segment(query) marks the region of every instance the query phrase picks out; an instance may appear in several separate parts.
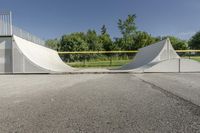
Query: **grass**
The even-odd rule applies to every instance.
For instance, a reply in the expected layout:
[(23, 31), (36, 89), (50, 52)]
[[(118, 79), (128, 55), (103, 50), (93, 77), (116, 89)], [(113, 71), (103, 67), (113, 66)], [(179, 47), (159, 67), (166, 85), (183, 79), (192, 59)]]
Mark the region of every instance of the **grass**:
[[(112, 60), (112, 62), (109, 60), (102, 60), (104, 61), (98, 60), (94, 60), (83, 62), (76, 62), (66, 63), (69, 65), (73, 67), (80, 68), (80, 67), (84, 67), (88, 68), (86, 67), (101, 68), (116, 68), (124, 65), (127, 64), (133, 60), (129, 59), (125, 60), (120, 59), (122, 60), (113, 59), (115, 60)], [(195, 60), (199, 62), (200, 62), (200, 56), (194, 56), (189, 58), (194, 60)], [(190, 57), (183, 57), (184, 58), (188, 58)]]
[(200, 62), (200, 57), (198, 58), (195, 57), (195, 58), (192, 57), (191, 59), (195, 60), (199, 62)]
[[(200, 62), (200, 56), (191, 56), (190, 59)], [(182, 57), (188, 59), (190, 58), (188, 57)]]
[(119, 67), (128, 63), (132, 61), (130, 60), (114, 60), (110, 61), (110, 60), (105, 61), (101, 61), (97, 60), (98, 61), (92, 61), (80, 62), (76, 62), (66, 63), (69, 65), (73, 67), (79, 67), (77, 68), (82, 67), (92, 67), (101, 68), (99, 67), (112, 68)]

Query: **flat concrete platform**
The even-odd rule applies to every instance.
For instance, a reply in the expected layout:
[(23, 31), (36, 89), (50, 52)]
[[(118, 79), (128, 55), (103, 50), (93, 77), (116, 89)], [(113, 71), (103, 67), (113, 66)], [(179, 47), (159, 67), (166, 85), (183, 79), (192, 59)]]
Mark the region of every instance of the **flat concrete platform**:
[(0, 132), (4, 133), (15, 132), (25, 133), (29, 132), (38, 133), (43, 133), (56, 132), (54, 133), (95, 132), (99, 133), (106, 132), (124, 133), (143, 132), (153, 133), (158, 132), (200, 132), (200, 108), (197, 103), (200, 92), (200, 83), (199, 85), (200, 74), (189, 73), (185, 74), (166, 73), (164, 74), (122, 74), (87, 74), (65, 75), (0, 75)]

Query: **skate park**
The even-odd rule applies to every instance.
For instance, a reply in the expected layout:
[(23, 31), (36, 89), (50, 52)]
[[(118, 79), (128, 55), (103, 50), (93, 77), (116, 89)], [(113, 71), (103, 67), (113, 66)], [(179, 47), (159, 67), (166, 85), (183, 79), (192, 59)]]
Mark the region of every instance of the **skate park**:
[(200, 113), (200, 86), (199, 82), (200, 76), (200, 63), (194, 60), (180, 56), (173, 47), (169, 38), (161, 40), (139, 49), (137, 53), (130, 62), (117, 68), (110, 69), (104, 68), (77, 68), (67, 65), (62, 59), (57, 51), (49, 48), (44, 45), (45, 43), (42, 39), (15, 26), (12, 21), (12, 14), (9, 12), (2, 12), (0, 16), (0, 47), (1, 51), (0, 56), (0, 132), (155, 132), (153, 131), (162, 132), (181, 132), (183, 131), (188, 132), (199, 131)]
[(2, 20), (0, 20), (1, 24), (1, 34), (0, 39), (2, 52), (1, 63), (1, 73), (11, 73), (15, 74), (24, 73), (75, 73), (80, 72), (84, 73), (84, 72), (88, 73), (92, 72), (96, 73), (99, 72), (106, 73), (113, 72), (111, 73), (118, 72), (178, 72), (200, 72), (200, 63), (189, 59), (182, 59), (176, 52), (172, 46), (169, 38), (160, 42), (155, 43), (143, 48), (139, 49), (139, 51), (132, 62), (128, 64), (123, 66), (118, 70), (91, 70), (87, 69), (87, 70), (76, 69), (69, 66), (63, 62), (56, 51), (40, 45), (44, 41), (38, 41), (38, 42), (34, 40), (34, 36), (30, 39), (31, 38), (29, 33), (24, 32), (24, 34), (18, 29), (13, 26), (12, 21), (12, 17), (11, 13), (1, 13)]

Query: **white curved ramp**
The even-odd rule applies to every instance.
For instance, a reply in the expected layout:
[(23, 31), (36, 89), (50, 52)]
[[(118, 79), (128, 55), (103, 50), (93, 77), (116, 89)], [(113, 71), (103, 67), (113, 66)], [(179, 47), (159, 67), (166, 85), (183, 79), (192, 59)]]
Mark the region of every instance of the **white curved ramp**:
[(64, 63), (60, 58), (57, 52), (53, 50), (42, 46), (31, 42), (21, 38), (14, 35), (13, 36), (13, 41), (14, 39), (13, 46), (13, 73), (54, 73), (69, 72), (73, 70), (74, 69)]
[(180, 58), (177, 54), (173, 48), (169, 39), (167, 39), (162, 41), (148, 46), (143, 48), (139, 49), (139, 51), (136, 55), (133, 61), (133, 62), (130, 63), (121, 67), (122, 70), (129, 70), (139, 68), (146, 65), (162, 61), (172, 59)]
[(150, 45), (139, 50), (139, 52), (137, 53), (134, 61), (126, 65), (121, 68), (123, 70), (128, 70), (134, 72), (200, 72), (200, 63), (196, 61), (188, 59), (184, 59), (180, 58), (176, 52), (173, 48), (169, 39), (167, 39), (160, 42)]

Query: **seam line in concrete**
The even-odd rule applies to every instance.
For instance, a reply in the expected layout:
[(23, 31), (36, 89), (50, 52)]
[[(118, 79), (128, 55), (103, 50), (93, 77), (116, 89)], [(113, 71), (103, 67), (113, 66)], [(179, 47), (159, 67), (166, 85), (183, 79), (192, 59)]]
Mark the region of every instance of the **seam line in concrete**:
[(191, 104), (196, 107), (199, 108), (200, 108), (200, 105), (196, 104), (190, 100), (180, 96), (177, 94), (167, 90), (161, 87), (156, 85), (156, 84), (153, 83), (140, 78), (137, 76), (136, 76), (138, 79), (147, 84), (151, 86), (153, 90), (154, 89), (160, 91), (160, 92), (165, 94), (166, 96), (179, 100), (181, 100), (187, 103)]

